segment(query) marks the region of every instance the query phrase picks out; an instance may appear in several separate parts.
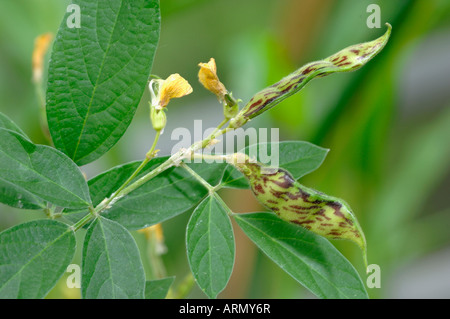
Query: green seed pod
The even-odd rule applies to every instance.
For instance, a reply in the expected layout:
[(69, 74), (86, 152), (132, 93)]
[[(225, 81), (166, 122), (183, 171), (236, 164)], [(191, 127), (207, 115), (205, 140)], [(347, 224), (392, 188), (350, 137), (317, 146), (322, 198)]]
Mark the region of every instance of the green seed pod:
[(268, 110), (287, 98), (300, 90), (311, 80), (317, 77), (321, 77), (338, 72), (345, 72), (354, 71), (362, 67), (380, 52), (386, 44), (390, 36), (392, 27), (386, 23), (388, 29), (384, 35), (375, 40), (369, 42), (353, 45), (342, 50), (322, 60), (309, 63), (272, 85), (255, 94), (247, 104), (231, 122), (229, 127), (236, 128), (240, 127), (253, 118)]
[(155, 109), (157, 108), (151, 106), (150, 111), (150, 117), (152, 125), (155, 131), (160, 131), (164, 129), (166, 125), (167, 121), (166, 115), (164, 109)]
[(350, 208), (343, 200), (327, 195), (302, 185), (295, 180), (289, 172), (283, 169), (270, 167), (257, 162), (252, 162), (247, 155), (241, 154), (235, 154), (229, 162), (234, 166), (247, 178), (254, 194), (260, 203), (275, 213), (281, 218), (289, 222), (297, 224), (313, 232), (330, 239), (347, 239), (356, 243), (363, 251), (364, 259), (366, 263), (366, 242), (362, 230)]

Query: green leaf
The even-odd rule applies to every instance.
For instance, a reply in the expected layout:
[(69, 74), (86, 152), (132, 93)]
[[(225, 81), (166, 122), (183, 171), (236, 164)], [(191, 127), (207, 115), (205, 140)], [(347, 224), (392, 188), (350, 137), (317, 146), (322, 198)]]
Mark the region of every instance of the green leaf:
[(140, 299), (144, 298), (145, 283), (145, 276), (138, 248), (132, 236), (124, 227), (117, 223), (102, 217), (98, 217), (90, 226), (87, 231), (84, 243), (83, 251), (82, 274), (82, 298), (93, 299)]
[(0, 201), (5, 204), (20, 208), (32, 208), (45, 207), (44, 200), (59, 206), (71, 208), (82, 208), (90, 205), (90, 198), (87, 184), (79, 168), (67, 156), (55, 149), (44, 145), (35, 145), (19, 134), (5, 129), (0, 129)]
[(216, 298), (219, 293), (225, 288), (231, 275), (234, 263), (235, 248), (234, 245), (234, 237), (231, 223), (226, 211), (219, 201), (212, 195), (202, 201), (193, 213), (187, 225), (186, 244), (188, 260), (193, 274), (198, 284), (205, 294), (210, 298)]
[(170, 288), (175, 278), (176, 277), (167, 277), (169, 278), (165, 278), (157, 280), (147, 281), (145, 287), (145, 299), (165, 299)]
[[(254, 156), (258, 161), (262, 161), (265, 156), (271, 157), (270, 149), (277, 153), (278, 162), (278, 166), (287, 170), (290, 171), (296, 180), (317, 169), (323, 162), (329, 150), (307, 142), (301, 141), (283, 141), (285, 142), (273, 143), (264, 143), (254, 144), (247, 147), (240, 151), (250, 156)], [(245, 177), (231, 165), (229, 165), (226, 170), (221, 184), (223, 187), (244, 188), (249, 188), (249, 185)]]
[(252, 213), (248, 214), (235, 214), (234, 217), (237, 223), (250, 239), (273, 261), (296, 280), (320, 298), (368, 298), (364, 285), (357, 272), (347, 259), (327, 240), (301, 227), (282, 220), (272, 213)]
[[(133, 230), (140, 229), (158, 223), (176, 216), (192, 208), (207, 194), (207, 190), (192, 176), (183, 168), (173, 167), (158, 175), (143, 185), (117, 201), (104, 215), (107, 219), (115, 220), (127, 228)], [(118, 166), (96, 177), (89, 181), (89, 187), (95, 204), (108, 197), (125, 181), (138, 166), (140, 161)], [(201, 176), (212, 185), (216, 185), (222, 177), (226, 164), (218, 163), (207, 164), (203, 163), (194, 164), (187, 164)], [(149, 172), (161, 164), (167, 157), (152, 159), (137, 177), (138, 178)]]
[[(46, 206), (43, 200), (37, 197), (32, 194), (18, 188), (8, 183), (0, 183), (0, 202), (1, 202), (13, 207), (27, 209), (40, 209)], [(0, 112), (0, 127), (17, 133), (28, 139), (25, 133), (10, 119), (7, 116)]]
[(49, 75), (47, 95), (47, 113), (49, 128), (55, 146), (80, 165), (89, 163), (101, 156), (117, 142), (129, 126), (148, 80), (159, 38), (160, 23), (159, 0), (113, 0), (105, 1), (73, 0), (74, 4), (79, 5), (81, 14), (80, 28), (67, 26), (67, 20), (72, 21), (74, 12), (68, 12), (64, 18), (56, 38), (49, 67)]
[(7, 116), (0, 112), (0, 128), (2, 128), (7, 129), (22, 135), (22, 136), (26, 137), (26, 134), (10, 119)]
[(0, 233), (0, 298), (9, 298), (14, 299), (21, 298), (25, 299), (36, 298), (43, 298), (55, 285), (59, 279), (65, 272), (74, 255), (76, 246), (76, 241), (74, 233), (67, 225), (53, 220), (37, 220), (15, 226)]

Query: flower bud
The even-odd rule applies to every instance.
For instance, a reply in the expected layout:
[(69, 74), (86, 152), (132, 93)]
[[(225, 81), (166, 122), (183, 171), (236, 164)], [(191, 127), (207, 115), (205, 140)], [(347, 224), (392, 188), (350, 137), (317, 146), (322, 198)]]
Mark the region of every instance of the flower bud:
[(178, 98), (189, 94), (192, 92), (192, 88), (188, 82), (178, 74), (171, 74), (166, 80), (158, 79), (150, 81), (149, 88), (151, 96), (150, 111), (150, 118), (154, 129), (157, 131), (163, 130), (166, 125), (167, 120), (165, 112), (165, 108), (172, 98)]
[(164, 109), (159, 109), (155, 107), (150, 107), (150, 117), (152, 125), (155, 131), (161, 131), (165, 128), (167, 121), (166, 115)]

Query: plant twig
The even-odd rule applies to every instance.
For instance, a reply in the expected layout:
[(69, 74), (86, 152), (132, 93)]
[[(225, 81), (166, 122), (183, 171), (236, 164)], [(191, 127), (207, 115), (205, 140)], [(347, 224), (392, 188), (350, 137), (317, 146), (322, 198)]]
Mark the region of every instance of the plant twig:
[(220, 189), (220, 185), (214, 186), (214, 187), (211, 185), (204, 179), (188, 166), (186, 163), (182, 162), (180, 166), (187, 170), (190, 174), (196, 178), (201, 184), (207, 188), (210, 196), (214, 196), (215, 198), (221, 205), (226, 211), (229, 216), (230, 216), (234, 213), (232, 211), (219, 195), (218, 196), (217, 190)]
[(187, 171), (197, 180), (206, 188), (207, 188), (210, 194), (211, 194), (215, 192), (215, 188), (211, 185), (204, 179), (188, 166), (186, 163), (182, 162), (180, 164), (181, 168), (182, 167)]
[(119, 188), (119, 189), (110, 196), (105, 204), (105, 207), (108, 207), (111, 202), (117, 197), (120, 196), (121, 191), (135, 178), (148, 163), (151, 159), (155, 157), (156, 154), (155, 149), (162, 131), (157, 131), (151, 148), (146, 154), (145, 158), (141, 163), (139, 166), (132, 174)]
[(131, 182), (154, 155), (154, 150), (160, 134), (157, 135), (151, 149), (147, 154), (145, 159), (132, 175), (127, 180), (123, 185), (108, 198), (103, 201), (93, 209), (90, 208), (91, 212), (72, 226), (72, 229), (77, 230), (82, 227), (105, 210), (110, 208), (117, 201), (142, 185), (171, 167), (179, 165), (183, 159), (190, 157), (194, 152), (205, 147), (215, 138), (225, 133), (230, 129), (229, 127), (221, 129), (229, 120), (223, 120), (213, 132), (208, 137), (201, 141), (194, 143), (187, 149), (181, 149), (164, 162), (150, 172), (130, 184)]

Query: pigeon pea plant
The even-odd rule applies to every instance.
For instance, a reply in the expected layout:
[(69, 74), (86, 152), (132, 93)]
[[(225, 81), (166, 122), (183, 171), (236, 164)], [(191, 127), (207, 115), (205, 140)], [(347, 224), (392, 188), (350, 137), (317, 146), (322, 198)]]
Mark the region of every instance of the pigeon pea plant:
[[(102, 1), (74, 0), (81, 12), (81, 28), (70, 28), (64, 19), (54, 42), (48, 72), (47, 91), (42, 101), (48, 124), (47, 130), (54, 146), (37, 145), (5, 115), (0, 114), (0, 202), (16, 208), (45, 211), (47, 217), (14, 226), (0, 233), (0, 298), (43, 298), (54, 287), (73, 259), (77, 244), (75, 232), (86, 229), (82, 250), (81, 281), (81, 297), (86, 298), (150, 298), (165, 297), (173, 279), (158, 271), (158, 260), (152, 262), (154, 277), (146, 279), (139, 249), (130, 231), (143, 230), (151, 238), (160, 223), (187, 211), (193, 211), (186, 228), (186, 251), (193, 279), (209, 298), (215, 298), (226, 286), (233, 269), (235, 248), (231, 219), (235, 220), (249, 238), (270, 258), (297, 281), (320, 298), (367, 298), (367, 292), (355, 268), (326, 238), (351, 240), (360, 246), (366, 261), (366, 244), (363, 232), (348, 204), (341, 200), (301, 185), (298, 179), (319, 167), (329, 150), (301, 141), (279, 142), (279, 167), (270, 167), (247, 155), (263, 145), (251, 145), (236, 154), (202, 155), (201, 151), (216, 141), (217, 137), (240, 127), (301, 89), (312, 79), (334, 73), (357, 70), (379, 53), (388, 41), (391, 29), (374, 41), (351, 46), (325, 59), (307, 64), (273, 85), (259, 92), (242, 108), (218, 77), (215, 60), (200, 64), (199, 79), (204, 87), (216, 95), (223, 108), (224, 119), (208, 137), (169, 156), (157, 157), (158, 139), (167, 122), (166, 109), (171, 99), (190, 94), (193, 88), (177, 73), (162, 79), (149, 77), (159, 37), (160, 23), (159, 2), (155, 0), (120, 0)], [(156, 137), (144, 160), (117, 166), (87, 181), (79, 168), (105, 154), (124, 134), (148, 85), (151, 94), (150, 117)], [(258, 200), (270, 211), (241, 214), (233, 213), (217, 193), (223, 187), (250, 188)], [(43, 47), (47, 36), (38, 41), (34, 59), (35, 83), (41, 84)], [(192, 163), (190, 159), (207, 157), (218, 160)], [(180, 296), (172, 287), (170, 297)]]

